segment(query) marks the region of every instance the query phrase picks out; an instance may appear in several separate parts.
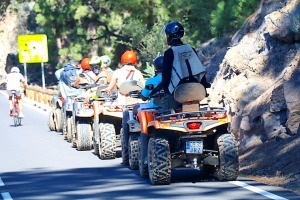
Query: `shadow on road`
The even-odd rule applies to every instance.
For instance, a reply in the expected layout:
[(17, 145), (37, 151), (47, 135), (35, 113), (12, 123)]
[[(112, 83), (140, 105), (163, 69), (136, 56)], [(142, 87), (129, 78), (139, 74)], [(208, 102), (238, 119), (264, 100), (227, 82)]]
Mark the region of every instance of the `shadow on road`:
[[(152, 186), (148, 179), (139, 178), (139, 171), (132, 171), (128, 170), (127, 166), (119, 166), (121, 167), (93, 168), (86, 168), (57, 171), (48, 171), (44, 169), (38, 169), (31, 171), (6, 173), (1, 175), (2, 180), (7, 183), (12, 183), (1, 187), (1, 192), (5, 190), (9, 192), (14, 200), (19, 199), (25, 200), (44, 199), (132, 199), (167, 199), (182, 198), (186, 199), (187, 197), (203, 195), (221, 194), (226, 191), (237, 187), (233, 185), (227, 185), (224, 191), (224, 186), (218, 187), (215, 180), (213, 188), (212, 184), (204, 185), (196, 185), (195, 182), (207, 182), (208, 180), (202, 179), (198, 172), (194, 170), (174, 170), (172, 176), (174, 177), (171, 185), (159, 186)], [(192, 186), (197, 188), (191, 190), (187, 187), (186, 182), (193, 184)]]

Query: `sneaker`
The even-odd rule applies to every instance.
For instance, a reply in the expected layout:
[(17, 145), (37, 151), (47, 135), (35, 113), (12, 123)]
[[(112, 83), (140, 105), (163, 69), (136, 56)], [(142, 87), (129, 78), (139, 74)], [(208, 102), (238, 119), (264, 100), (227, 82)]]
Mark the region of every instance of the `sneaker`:
[(19, 117), (21, 118), (25, 118), (24, 117), (23, 113), (19, 113)]
[(10, 114), (8, 115), (12, 116), (13, 114), (13, 109), (10, 109)]

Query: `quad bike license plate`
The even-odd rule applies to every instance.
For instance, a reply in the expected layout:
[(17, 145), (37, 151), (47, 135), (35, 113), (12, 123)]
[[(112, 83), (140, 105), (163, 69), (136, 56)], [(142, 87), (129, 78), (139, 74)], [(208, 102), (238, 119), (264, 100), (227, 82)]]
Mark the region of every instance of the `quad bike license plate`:
[(186, 141), (186, 153), (197, 154), (202, 154), (203, 150), (203, 142), (202, 140), (200, 141)]

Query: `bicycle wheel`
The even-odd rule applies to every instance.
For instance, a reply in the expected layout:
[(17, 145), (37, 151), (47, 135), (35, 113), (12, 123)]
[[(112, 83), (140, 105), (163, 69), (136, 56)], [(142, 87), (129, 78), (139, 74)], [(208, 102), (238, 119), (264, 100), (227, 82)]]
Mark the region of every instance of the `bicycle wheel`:
[(19, 107), (17, 99), (16, 101), (16, 97), (14, 94), (12, 99), (13, 103), (13, 107), (14, 105), (13, 109), (14, 125), (17, 126), (21, 125), (21, 118), (19, 116)]

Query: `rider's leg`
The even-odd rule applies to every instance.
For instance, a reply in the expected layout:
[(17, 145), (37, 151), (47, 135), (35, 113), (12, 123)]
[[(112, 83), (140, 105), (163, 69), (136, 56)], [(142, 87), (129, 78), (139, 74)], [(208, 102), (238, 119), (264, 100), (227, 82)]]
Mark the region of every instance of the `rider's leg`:
[(18, 100), (19, 110), (19, 117), (23, 118), (24, 117), (23, 110), (23, 106), (22, 93), (20, 92), (19, 91), (17, 95), (19, 96), (17, 96)]
[(9, 100), (8, 101), (9, 103), (9, 107), (10, 113), (8, 114), (12, 115), (13, 113), (13, 109), (12, 96), (9, 96)]

